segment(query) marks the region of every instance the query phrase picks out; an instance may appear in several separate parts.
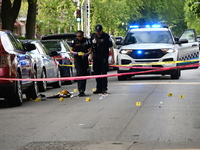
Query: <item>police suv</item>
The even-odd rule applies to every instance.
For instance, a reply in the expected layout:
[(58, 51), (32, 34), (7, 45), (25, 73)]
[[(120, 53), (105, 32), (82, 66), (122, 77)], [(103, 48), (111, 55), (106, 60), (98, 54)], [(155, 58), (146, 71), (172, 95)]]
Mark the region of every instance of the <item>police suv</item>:
[[(135, 26), (131, 26), (132, 29), (128, 32), (125, 38), (119, 51), (118, 58), (118, 65), (119, 63), (118, 73), (133, 72), (137, 72), (138, 75), (142, 71), (151, 70), (151, 68), (143, 68), (146, 67), (161, 67), (163, 70), (163, 67), (174, 67), (182, 65), (193, 64), (198, 63), (199, 55), (199, 45), (197, 41), (195, 30), (191, 29), (187, 30), (182, 34), (180, 38), (175, 38), (169, 28), (165, 26), (157, 25), (148, 26), (143, 27)], [(148, 72), (148, 74), (163, 74), (161, 75), (169, 74), (171, 77), (171, 79), (179, 79), (182, 69), (192, 69), (190, 68), (186, 68), (175, 68), (168, 70), (164, 70), (158, 71)], [(118, 80), (124, 80), (133, 75), (128, 75), (118, 76)], [(168, 63), (172, 61), (187, 61), (180, 63)], [(197, 60), (195, 61), (188, 61), (189, 60)], [(198, 66), (191, 68), (198, 68)], [(124, 66), (130, 66), (128, 67), (122, 67)]]

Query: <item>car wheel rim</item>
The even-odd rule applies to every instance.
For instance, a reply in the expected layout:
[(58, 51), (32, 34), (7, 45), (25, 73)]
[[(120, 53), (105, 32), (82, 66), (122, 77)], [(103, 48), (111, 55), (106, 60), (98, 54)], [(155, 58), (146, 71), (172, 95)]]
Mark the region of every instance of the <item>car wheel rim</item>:
[(22, 92), (21, 81), (17, 81), (17, 90), (20, 101), (21, 103), (22, 101)]
[[(42, 81), (42, 84), (45, 90), (47, 87), (47, 81)], [(43, 71), (42, 78), (46, 78), (46, 76), (44, 72)]]
[[(39, 94), (38, 87), (37, 81), (33, 81), (34, 83), (33, 82), (35, 91), (38, 95), (38, 92)], [(34, 75), (34, 79), (36, 79), (36, 75)]]
[[(58, 71), (58, 78), (62, 77), (61, 76), (60, 71)], [(59, 79), (59, 84), (61, 87), (61, 83), (62, 84), (60, 80)]]

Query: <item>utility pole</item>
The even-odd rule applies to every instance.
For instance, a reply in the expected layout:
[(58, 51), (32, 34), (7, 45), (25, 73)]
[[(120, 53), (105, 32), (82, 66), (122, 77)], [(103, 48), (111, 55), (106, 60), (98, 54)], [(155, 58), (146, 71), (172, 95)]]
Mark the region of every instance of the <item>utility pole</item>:
[(83, 30), (85, 34), (85, 36), (89, 38), (90, 36), (90, 0), (83, 0), (81, 6), (82, 15), (81, 26), (81, 30)]

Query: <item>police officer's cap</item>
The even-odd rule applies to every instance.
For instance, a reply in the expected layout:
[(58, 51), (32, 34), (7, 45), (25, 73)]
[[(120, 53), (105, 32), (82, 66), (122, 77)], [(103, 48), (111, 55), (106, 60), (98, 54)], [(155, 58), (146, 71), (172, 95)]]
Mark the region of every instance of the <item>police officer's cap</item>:
[(99, 24), (95, 26), (95, 31), (98, 32), (102, 31), (103, 29), (102, 25)]

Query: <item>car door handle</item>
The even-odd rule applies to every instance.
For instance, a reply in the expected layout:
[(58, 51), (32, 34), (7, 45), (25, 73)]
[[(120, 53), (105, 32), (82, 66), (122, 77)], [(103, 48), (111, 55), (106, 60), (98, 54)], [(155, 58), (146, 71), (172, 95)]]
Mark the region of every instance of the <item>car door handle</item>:
[(198, 46), (197, 45), (197, 44), (193, 44), (192, 47)]

